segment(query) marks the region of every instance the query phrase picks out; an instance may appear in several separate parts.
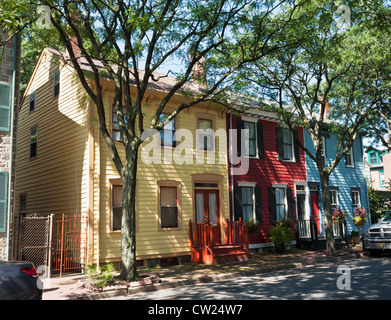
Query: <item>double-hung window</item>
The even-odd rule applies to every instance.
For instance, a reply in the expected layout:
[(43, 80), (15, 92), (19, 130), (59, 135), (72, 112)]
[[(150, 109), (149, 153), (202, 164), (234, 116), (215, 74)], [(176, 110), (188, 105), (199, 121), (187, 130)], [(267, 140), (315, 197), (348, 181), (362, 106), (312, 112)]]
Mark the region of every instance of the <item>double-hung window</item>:
[(38, 134), (38, 129), (39, 128), (35, 127), (30, 130), (30, 158), (34, 158), (37, 156), (37, 152)]
[(117, 231), (121, 230), (122, 216), (122, 197), (123, 187), (120, 185), (113, 185), (112, 188), (112, 229), (113, 231)]
[(212, 120), (206, 119), (198, 119), (198, 141), (199, 149), (205, 151), (213, 151), (214, 149), (214, 139), (213, 124)]
[(237, 120), (237, 151), (239, 156), (255, 157), (262, 158), (264, 157), (263, 132), (263, 125), (261, 122), (242, 120)]
[(352, 190), (351, 193), (352, 199), (353, 211), (357, 209), (357, 208), (361, 208), (360, 193), (360, 191), (358, 190)]
[(295, 129), (293, 132), (288, 128), (281, 127), (277, 126), (277, 143), (278, 159), (284, 161), (292, 161), (299, 162), (300, 160), (299, 145), (295, 142), (298, 138), (298, 131)]
[(244, 129), (248, 131), (248, 135), (244, 141), (245, 145), (244, 151), (244, 155), (252, 157), (256, 157), (257, 146), (256, 148), (257, 142), (255, 123), (253, 122), (244, 121)]
[(331, 207), (333, 209), (338, 209), (338, 191), (337, 189), (333, 189), (331, 190), (330, 191)]
[(272, 225), (279, 220), (289, 219), (293, 219), (293, 207), (294, 203), (292, 189), (284, 184), (273, 184), (273, 186), (269, 188), (269, 205), (270, 221)]
[[(160, 141), (160, 145), (163, 146), (171, 147), (175, 147), (175, 142), (174, 138), (175, 130), (175, 118), (170, 121), (165, 123), (164, 126), (160, 132), (160, 137), (161, 137)], [(160, 117), (160, 121), (164, 121), (167, 117), (167, 115), (165, 114), (161, 114)]]
[(247, 221), (251, 218), (255, 220), (255, 207), (254, 188), (252, 187), (242, 187), (242, 201), (243, 211), (242, 218), (243, 216), (243, 221)]
[(177, 191), (177, 187), (171, 187), (161, 186), (160, 189), (160, 228), (178, 228), (179, 225), (178, 220), (178, 210)]
[(288, 129), (286, 128), (282, 128), (282, 145), (283, 153), (282, 160), (293, 160), (294, 155), (293, 146), (293, 136), (292, 132)]
[(378, 157), (376, 152), (372, 152), (372, 154), (371, 152), (369, 156), (370, 158), (370, 164), (372, 165), (376, 165), (380, 162), (378, 162)]
[(246, 222), (250, 219), (255, 220), (262, 224), (261, 201), (261, 196), (260, 187), (257, 187), (255, 183), (243, 182), (239, 182), (239, 186), (234, 186), (234, 209), (235, 221), (241, 220)]
[(34, 89), (29, 95), (29, 112), (31, 112), (35, 110), (36, 93), (36, 92)]
[(54, 98), (58, 96), (60, 93), (60, 72), (59, 70), (54, 72), (53, 83), (53, 96)]
[(351, 147), (348, 152), (346, 154), (346, 166), (349, 167), (354, 167), (353, 150)]
[[(114, 141), (122, 141), (121, 136), (117, 112), (114, 111), (114, 105), (113, 107), (112, 126), (112, 137)], [(124, 121), (125, 125), (127, 122), (127, 111), (126, 107), (123, 107), (123, 111)]]
[(281, 220), (287, 218), (286, 205), (287, 201), (286, 200), (286, 189), (284, 188), (277, 188), (275, 189), (276, 199), (276, 216), (277, 220)]

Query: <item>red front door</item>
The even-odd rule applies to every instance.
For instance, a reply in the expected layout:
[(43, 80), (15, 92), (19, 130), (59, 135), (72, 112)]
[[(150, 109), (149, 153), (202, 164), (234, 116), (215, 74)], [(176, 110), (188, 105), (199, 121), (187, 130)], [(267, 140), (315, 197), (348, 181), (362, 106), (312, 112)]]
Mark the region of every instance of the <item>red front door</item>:
[(201, 223), (206, 222), (212, 224), (213, 235), (213, 239), (215, 244), (221, 244), (220, 222), (219, 201), (219, 194), (218, 190), (196, 190), (196, 222)]
[(311, 217), (312, 221), (316, 223), (318, 232), (319, 235), (320, 233), (320, 229), (319, 210), (319, 194), (317, 193), (311, 193), (310, 196), (311, 215)]

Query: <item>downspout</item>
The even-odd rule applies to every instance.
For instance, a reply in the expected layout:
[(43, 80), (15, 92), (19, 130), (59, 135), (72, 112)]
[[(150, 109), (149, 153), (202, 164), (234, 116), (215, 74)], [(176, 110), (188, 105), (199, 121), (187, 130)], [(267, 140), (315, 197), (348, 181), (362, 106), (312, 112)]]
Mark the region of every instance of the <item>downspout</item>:
[(232, 161), (233, 159), (233, 143), (232, 132), (233, 116), (233, 112), (232, 107), (231, 105), (230, 112), (230, 125), (229, 129), (230, 143), (230, 157), (228, 158), (230, 162), (230, 169), (231, 189), (231, 199), (232, 221), (234, 221), (234, 216), (235, 218), (234, 211), (234, 186), (233, 167)]
[(13, 74), (12, 79), (11, 109), (10, 112), (11, 117), (10, 126), (10, 157), (9, 164), (8, 187), (8, 192), (7, 215), (7, 232), (6, 257), (6, 261), (9, 261), (10, 236), (11, 207), (11, 199), (13, 171), (13, 150), (14, 128), (14, 121), (15, 99), (16, 77), (16, 61), (18, 42), (18, 37), (14, 36)]
[(365, 188), (367, 201), (367, 205), (368, 221), (369, 225), (371, 225), (371, 216), (369, 199), (369, 195), (368, 186), (366, 178), (365, 169), (365, 161), (364, 150), (363, 141), (363, 137), (364, 136), (360, 135), (360, 144), (362, 155), (363, 170), (364, 170), (363, 174), (365, 181)]

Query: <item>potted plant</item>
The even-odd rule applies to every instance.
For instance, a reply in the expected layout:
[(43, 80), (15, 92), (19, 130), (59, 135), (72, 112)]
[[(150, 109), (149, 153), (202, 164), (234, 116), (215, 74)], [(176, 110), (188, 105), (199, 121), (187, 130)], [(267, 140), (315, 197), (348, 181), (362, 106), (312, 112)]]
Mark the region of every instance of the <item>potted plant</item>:
[(247, 223), (248, 231), (251, 232), (255, 232), (257, 231), (260, 224), (259, 221), (253, 219), (253, 218), (249, 218), (251, 219), (247, 220), (246, 225)]
[(358, 231), (357, 230), (354, 230), (351, 232), (351, 236), (353, 244), (359, 244), (360, 242), (360, 235)]
[(293, 239), (293, 236), (289, 221), (278, 221), (275, 226), (271, 228), (268, 232), (268, 239), (273, 242), (274, 246), (275, 246), (276, 252), (280, 253), (285, 251), (288, 245), (289, 246)]
[(357, 226), (363, 226), (365, 223), (368, 217), (367, 213), (366, 212), (365, 208), (358, 208), (354, 211), (353, 216), (353, 223)]

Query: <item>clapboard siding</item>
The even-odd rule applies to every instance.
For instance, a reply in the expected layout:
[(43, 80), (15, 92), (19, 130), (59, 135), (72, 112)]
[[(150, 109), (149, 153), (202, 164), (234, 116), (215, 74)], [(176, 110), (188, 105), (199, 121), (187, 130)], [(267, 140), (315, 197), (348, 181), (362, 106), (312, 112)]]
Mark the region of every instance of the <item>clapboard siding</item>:
[[(16, 200), (15, 211), (18, 215), (20, 211), (18, 200), (21, 194), (25, 194), (27, 198), (26, 214), (36, 213), (40, 215), (57, 214), (77, 214), (85, 217), (87, 208), (87, 195), (86, 191), (87, 175), (87, 156), (86, 149), (87, 127), (87, 113), (84, 105), (79, 105), (82, 100), (82, 91), (80, 85), (75, 80), (75, 74), (72, 68), (65, 67), (49, 52), (44, 50), (37, 65), (27, 90), (36, 90), (36, 100), (35, 111), (29, 113), (29, 94), (26, 95), (20, 107), (18, 122), (16, 184)], [(38, 140), (37, 157), (33, 159), (29, 158), (30, 138), (30, 129), (36, 126), (38, 127)], [(61, 74), (60, 95), (53, 99), (53, 73), (61, 67)]]
[[(283, 184), (290, 188), (293, 194), (295, 193), (295, 182), (299, 181), (303, 182), (307, 181), (306, 166), (304, 151), (300, 148), (299, 153), (299, 161), (292, 162), (279, 160), (277, 142), (277, 131), (278, 121), (273, 119), (259, 117), (255, 122), (262, 123), (263, 131), (263, 146), (264, 152), (263, 157), (259, 157), (249, 158), (249, 164), (248, 171), (240, 175), (234, 175), (234, 187), (238, 186), (240, 182), (246, 182), (255, 183), (260, 189), (261, 214), (262, 220), (259, 230), (255, 233), (250, 233), (250, 243), (255, 244), (268, 242), (267, 233), (272, 226), (270, 216), (269, 202), (270, 202), (268, 189), (274, 184)], [(243, 118), (239, 116), (233, 116), (232, 129), (237, 129), (237, 121)], [(300, 141), (304, 143), (303, 128), (298, 128), (298, 136)], [(296, 215), (296, 207), (295, 203), (287, 204), (292, 206), (294, 218)], [(230, 125), (230, 116), (228, 113), (226, 119), (228, 129)], [(232, 213), (232, 198), (230, 194), (231, 211)], [(229, 182), (231, 185), (231, 178)]]
[[(226, 137), (224, 136), (222, 150), (217, 149), (216, 156), (217, 164), (196, 164), (195, 156), (196, 140), (192, 144), (194, 150), (187, 155), (192, 156), (194, 164), (187, 164), (179, 165), (174, 162), (170, 164), (163, 164), (164, 148), (162, 148), (162, 164), (144, 164), (141, 157), (142, 149), (149, 141), (145, 142), (140, 149), (137, 181), (136, 208), (136, 222), (137, 256), (141, 259), (145, 258), (170, 256), (190, 254), (188, 223), (190, 219), (194, 220), (191, 174), (211, 173), (218, 174), (224, 177), (222, 187), (224, 191), (220, 195), (222, 205), (221, 212), (221, 221), (228, 217), (228, 188), (226, 144)], [(110, 180), (120, 178), (111, 159), (111, 154), (104, 141), (100, 146), (100, 160), (99, 164), (101, 169), (100, 202), (100, 228), (99, 243), (101, 262), (119, 260), (121, 251), (120, 232), (111, 232), (110, 227), (111, 212), (109, 196)], [(158, 188), (157, 181), (172, 180), (180, 182), (181, 193), (179, 201), (181, 208), (180, 224), (178, 229), (172, 230), (159, 230)], [(225, 129), (225, 118), (214, 109), (205, 107), (193, 107), (188, 111), (181, 112), (176, 119), (176, 129), (185, 128), (190, 130), (195, 138), (196, 132), (197, 114), (207, 114), (214, 117), (216, 129)], [(148, 122), (152, 115), (154, 108), (146, 108), (145, 127), (149, 127)], [(111, 106), (112, 96), (108, 96), (107, 100), (106, 109), (107, 114), (111, 114), (110, 110)], [(120, 155), (124, 157), (123, 147), (117, 143)], [(221, 164), (218, 163), (221, 156)]]
[[(353, 207), (351, 194), (352, 188), (360, 191), (361, 204), (368, 212), (368, 201), (367, 186), (365, 176), (365, 170), (363, 158), (363, 148), (361, 138), (361, 136), (354, 141), (352, 149), (353, 153), (354, 167), (346, 167), (346, 159), (344, 156), (330, 176), (330, 186), (338, 189), (338, 199), (341, 209), (348, 212), (347, 224), (349, 232), (356, 229), (352, 222), (353, 214)], [(338, 138), (335, 133), (330, 133), (330, 136), (326, 140), (326, 167), (334, 160), (336, 155)], [(315, 162), (307, 156), (307, 173), (309, 182), (318, 183), (320, 182), (320, 177)], [(314, 153), (314, 147), (309, 133), (305, 130), (305, 144), (309, 151)], [(319, 204), (320, 210), (320, 221), (323, 221), (323, 216), (324, 214), (322, 200)], [(321, 234), (324, 235), (324, 226), (321, 222)], [(321, 199), (321, 190), (320, 195), (319, 199)]]

